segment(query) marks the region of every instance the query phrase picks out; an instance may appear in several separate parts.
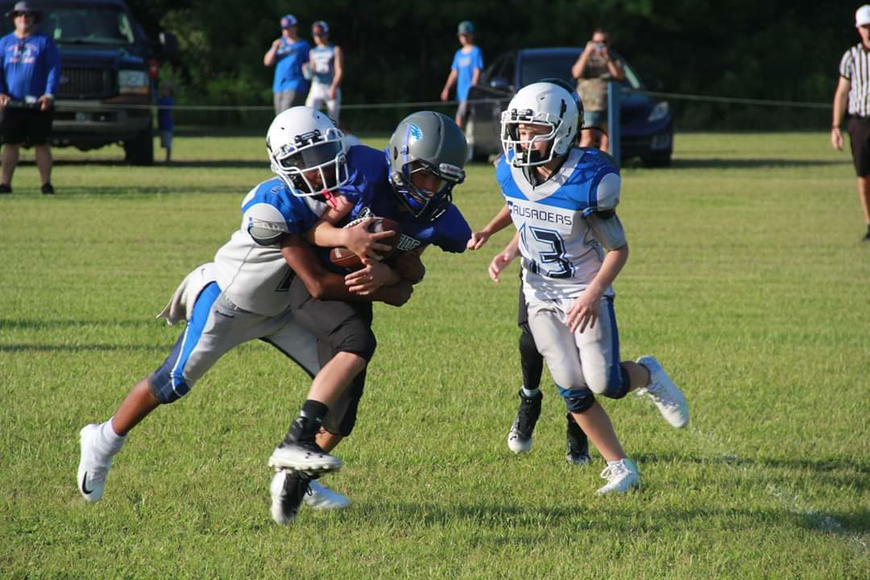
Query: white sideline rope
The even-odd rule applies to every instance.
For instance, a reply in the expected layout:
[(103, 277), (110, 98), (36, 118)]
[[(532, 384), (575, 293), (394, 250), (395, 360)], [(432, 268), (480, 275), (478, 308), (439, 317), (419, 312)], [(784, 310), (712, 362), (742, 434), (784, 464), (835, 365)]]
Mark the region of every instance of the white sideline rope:
[[(794, 101), (715, 96), (647, 91), (627, 90), (628, 94), (638, 94), (665, 99), (701, 102), (742, 104), (760, 106), (823, 109), (831, 109), (832, 103)], [(80, 110), (86, 109), (101, 110), (124, 109), (148, 109), (152, 110), (169, 109), (180, 111), (275, 111), (272, 105), (176, 105), (171, 107), (154, 105), (130, 105), (90, 103), (83, 102), (75, 105), (75, 109)], [(456, 107), (459, 101), (417, 101), (411, 102), (342, 104), (342, 110), (364, 110), (409, 108)], [(476, 99), (467, 101), (471, 103), (483, 103), (498, 102), (503, 99)], [(58, 102), (57, 110), (69, 110), (64, 102)]]

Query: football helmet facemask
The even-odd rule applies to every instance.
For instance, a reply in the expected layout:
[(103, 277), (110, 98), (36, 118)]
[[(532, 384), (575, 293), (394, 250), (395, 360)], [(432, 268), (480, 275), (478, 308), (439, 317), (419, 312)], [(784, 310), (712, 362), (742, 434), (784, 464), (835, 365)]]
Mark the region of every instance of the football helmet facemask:
[[(543, 165), (559, 157), (565, 156), (575, 144), (577, 139), (578, 122), (583, 113), (583, 106), (576, 92), (566, 83), (560, 79), (546, 79), (527, 86), (518, 91), (501, 115), (501, 140), (506, 160), (516, 167), (522, 167)], [(520, 139), (519, 128), (520, 124), (544, 127), (546, 132), (525, 140)], [(534, 144), (543, 141), (550, 144), (544, 153), (533, 149)]]
[(347, 183), (349, 178), (342, 133), (328, 117), (313, 108), (298, 106), (284, 111), (275, 117), (267, 133), (266, 144), (272, 171), (286, 183), (294, 195), (301, 197), (318, 196), (330, 197), (330, 193)]
[[(414, 113), (405, 118), (398, 126), (391, 137), (386, 153), (390, 167), (390, 181), (401, 203), (419, 220), (433, 221), (442, 215), (452, 202), (452, 188), (465, 180), (464, 166), (467, 156), (467, 142), (462, 131), (453, 120), (440, 113), (428, 111)], [(435, 177), (421, 180), (417, 173), (425, 173)], [(425, 188), (415, 183), (415, 178), (418, 183), (425, 181), (429, 182)]]

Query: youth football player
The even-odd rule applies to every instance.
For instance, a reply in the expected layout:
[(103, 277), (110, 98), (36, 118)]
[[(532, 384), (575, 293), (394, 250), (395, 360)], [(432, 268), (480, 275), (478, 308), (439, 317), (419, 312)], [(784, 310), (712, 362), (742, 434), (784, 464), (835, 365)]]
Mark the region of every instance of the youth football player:
[(618, 399), (639, 388), (655, 402), (664, 418), (674, 427), (684, 427), (689, 421), (688, 408), (683, 395), (653, 356), (643, 356), (637, 362), (621, 361), (611, 285), (626, 262), (629, 248), (617, 213), (621, 184), (620, 174), (608, 156), (596, 150), (575, 148), (578, 122), (583, 106), (575, 92), (558, 81), (543, 81), (526, 86), (517, 93), (501, 116), (501, 139), (505, 155), (496, 168), (496, 177), (517, 232), (510, 244), (490, 262), (489, 276), (498, 283), (500, 273), (518, 256), (522, 257), (523, 286), (532, 334), (569, 411), (608, 463), (601, 475), (607, 482), (597, 493), (625, 492), (640, 483), (636, 462), (626, 457), (607, 414), (594, 398), (595, 394)]
[[(126, 440), (128, 432), (156, 408), (179, 400), (227, 351), (249, 340), (258, 338), (273, 345), (314, 376), (307, 399), (294, 424), (304, 427), (290, 434), (273, 453), (269, 463), (275, 467), (320, 474), (340, 468), (340, 462), (317, 447), (314, 437), (321, 425), (337, 424), (341, 417), (329, 412), (353, 377), (365, 367), (366, 360), (353, 352), (339, 352), (320, 369), (313, 335), (295, 322), (288, 301), (289, 286), (298, 275), (316, 296), (350, 300), (379, 300), (399, 306), (410, 297), (411, 285), (401, 280), (363, 298), (348, 291), (342, 276), (326, 272), (302, 236), (323, 216), (336, 220), (351, 207), (331, 195), (349, 179), (340, 132), (324, 114), (306, 107), (295, 107), (277, 115), (267, 134), (267, 151), (277, 176), (254, 187), (242, 201), (242, 225), (215, 255), (214, 263), (199, 267), (182, 282), (163, 314), (171, 321), (188, 320), (187, 326), (163, 364), (134, 386), (113, 415), (105, 423), (86, 425), (80, 432), (81, 456), (77, 478), (80, 493), (89, 503), (101, 500), (111, 462)], [(362, 254), (373, 248), (382, 234), (369, 235), (359, 227), (335, 232), (344, 243)], [(307, 196), (294, 195), (297, 190), (306, 192)]]
[[(415, 284), (421, 281), (425, 271), (419, 256), (427, 246), (434, 245), (448, 252), (463, 252), (472, 232), (458, 208), (452, 204), (452, 189), (465, 178), (464, 166), (467, 154), (467, 143), (461, 130), (451, 119), (437, 112), (419, 112), (406, 117), (395, 130), (385, 152), (361, 145), (350, 148), (348, 154), (349, 180), (338, 190), (348, 199), (357, 199), (352, 210), (339, 224), (371, 216), (390, 218), (400, 224), (401, 236), (394, 254), (386, 264), (368, 258), (364, 262), (366, 267), (346, 275), (347, 286), (356, 294), (367, 295), (402, 280)], [(317, 336), (321, 363), (327, 363), (338, 343), (370, 360), (374, 349), (375, 337), (371, 330), (372, 318), (371, 303), (325, 300), (311, 295), (307, 286), (297, 280), (291, 285), (290, 299), (296, 321)], [(346, 505), (348, 500), (313, 480), (320, 475), (300, 471), (279, 470), (272, 479), (272, 516), (281, 524), (293, 521), (303, 500), (314, 507), (319, 507), (319, 498), (329, 495), (331, 507)], [(328, 452), (350, 434), (355, 424), (359, 402), (363, 393), (365, 374), (364, 369), (356, 378), (343, 400), (346, 410), (338, 428), (323, 428), (317, 438), (319, 447)], [(310, 232), (310, 239), (321, 247), (320, 254), (324, 264), (338, 272), (345, 272), (329, 262), (327, 247), (337, 245), (330, 235), (334, 230), (323, 223)]]

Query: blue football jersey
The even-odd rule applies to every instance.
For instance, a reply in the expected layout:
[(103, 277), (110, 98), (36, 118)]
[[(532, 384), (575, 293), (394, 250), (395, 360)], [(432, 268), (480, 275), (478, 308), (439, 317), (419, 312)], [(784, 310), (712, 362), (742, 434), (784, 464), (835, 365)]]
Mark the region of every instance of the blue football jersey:
[[(401, 235), (397, 248), (397, 252), (406, 252), (430, 245), (435, 245), (445, 251), (459, 253), (465, 251), (467, 242), (471, 235), (470, 227), (457, 207), (452, 205), (435, 221), (419, 221), (403, 207), (389, 181), (389, 167), (386, 152), (359, 144), (350, 148), (347, 155), (350, 179), (349, 183), (340, 189), (341, 193), (356, 204), (340, 226), (356, 219), (372, 216), (388, 218), (400, 223)], [(334, 270), (339, 271), (329, 260), (327, 249), (319, 252), (327, 265)]]
[(520, 168), (513, 167), (503, 157), (496, 168), (496, 176), (520, 237), (519, 249), (523, 259), (525, 290), (528, 299), (558, 299), (578, 296), (599, 271), (606, 251), (626, 244), (621, 224), (613, 212), (618, 204), (621, 184), (619, 173), (609, 157), (597, 149), (571, 149), (563, 165), (547, 180), (533, 187)]

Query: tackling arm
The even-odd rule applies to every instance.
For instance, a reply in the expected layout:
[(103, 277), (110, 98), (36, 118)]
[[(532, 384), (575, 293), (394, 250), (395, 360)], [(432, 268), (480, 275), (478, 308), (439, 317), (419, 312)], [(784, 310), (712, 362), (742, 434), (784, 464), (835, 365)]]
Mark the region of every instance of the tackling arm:
[(366, 301), (379, 301), (396, 306), (400, 306), (408, 300), (413, 290), (409, 282), (401, 280), (397, 283), (389, 286), (382, 286), (369, 295), (363, 296), (351, 292), (346, 286), (344, 277), (326, 270), (321, 264), (311, 248), (304, 239), (297, 235), (291, 234), (285, 237), (282, 243), (282, 255), (288, 264), (300, 278), (312, 297), (325, 300)]

